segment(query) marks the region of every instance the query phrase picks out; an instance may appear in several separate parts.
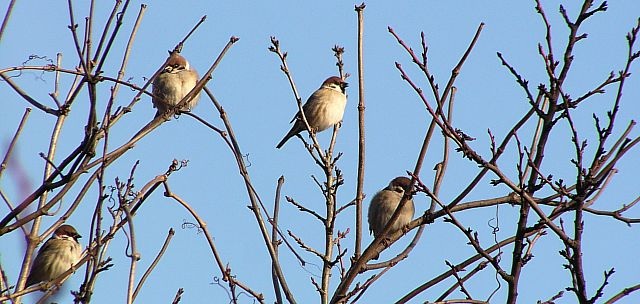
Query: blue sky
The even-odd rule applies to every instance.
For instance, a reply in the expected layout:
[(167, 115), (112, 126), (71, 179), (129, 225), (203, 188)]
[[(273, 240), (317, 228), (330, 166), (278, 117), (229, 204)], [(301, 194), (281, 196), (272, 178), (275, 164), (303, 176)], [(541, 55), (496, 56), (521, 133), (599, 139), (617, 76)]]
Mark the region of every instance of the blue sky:
[[(289, 121), (296, 110), (295, 101), (277, 57), (267, 50), (270, 35), (279, 39), (300, 94), (306, 99), (327, 77), (337, 73), (331, 48), (337, 43), (345, 48), (345, 70), (351, 74), (348, 104), (336, 149), (344, 154), (338, 165), (346, 178), (338, 198), (343, 205), (354, 197), (357, 153), (357, 117), (356, 2), (340, 1), (301, 3), (297, 1), (158, 1), (148, 4), (125, 77), (140, 85), (163, 63), (168, 52), (204, 14), (208, 18), (185, 45), (182, 54), (203, 74), (232, 35), (240, 38), (226, 56), (208, 84), (227, 111), (249, 165), (250, 175), (263, 201), (271, 207), (278, 177), (285, 175), (283, 193), (319, 211), (324, 202), (310, 175), (322, 175), (296, 138), (277, 151), (274, 146), (290, 128)], [(475, 139), (472, 146), (485, 156), (489, 155), (488, 129), (500, 139), (527, 108), (523, 92), (495, 55), (499, 51), (533, 86), (548, 81), (536, 45), (544, 40), (544, 27), (531, 1), (389, 1), (367, 4), (365, 11), (365, 89), (367, 108), (367, 157), (365, 192), (370, 198), (392, 178), (413, 169), (429, 119), (421, 102), (400, 77), (393, 62), (399, 62), (425, 90), (428, 84), (387, 30), (389, 25), (417, 52), (421, 31), (425, 32), (430, 48), (430, 68), (442, 88), (481, 21), (486, 25), (458, 79), (454, 123)], [(249, 202), (232, 156), (220, 138), (188, 116), (165, 123), (111, 167), (106, 180), (112, 184), (115, 177), (126, 178), (134, 161), (141, 159), (135, 180), (138, 188), (157, 175), (163, 173), (173, 159), (189, 159), (189, 166), (169, 178), (173, 191), (188, 201), (207, 222), (224, 259), (239, 279), (273, 300), (268, 257), (248, 206)], [(219, 275), (202, 234), (193, 229), (182, 229), (183, 222), (193, 222), (189, 214), (158, 191), (135, 217), (142, 257), (139, 275), (152, 261), (170, 227), (177, 231), (170, 248), (139, 296), (138, 303), (168, 302), (179, 287), (186, 288), (182, 303), (226, 302), (226, 291), (210, 283)], [(55, 60), (56, 53), (63, 53), (63, 66), (73, 68), (75, 64), (66, 3), (58, 1), (18, 1), (0, 47), (0, 68), (20, 65), (32, 54)], [(575, 50), (574, 68), (566, 83), (571, 95), (577, 97), (623, 67), (627, 47), (625, 36), (640, 14), (639, 1), (611, 1), (608, 11), (592, 17), (582, 29), (590, 35)], [(415, 287), (448, 269), (444, 261), (459, 262), (474, 253), (462, 234), (451, 225), (440, 220), (427, 227), (419, 245), (404, 262), (393, 268), (366, 293), (361, 303), (388, 303), (396, 300)], [(639, 267), (634, 261), (638, 247), (637, 229), (609, 219), (586, 216), (585, 260), (589, 290), (593, 293), (602, 280), (602, 272), (614, 266), (617, 270), (605, 292), (605, 299), (638, 281)], [(37, 153), (45, 152), (54, 118), (34, 109), (27, 124), (13, 164), (0, 181), (0, 186), (15, 204), (39, 184), (43, 164)], [(541, 240), (522, 278), (521, 303), (546, 300), (571, 283), (569, 274), (562, 269), (561, 243), (550, 235)], [(638, 148), (618, 164), (619, 174), (595, 206), (604, 210), (614, 210), (637, 197)], [(93, 302), (124, 301), (128, 261), (124, 256), (124, 237), (121, 233), (110, 249), (116, 265), (103, 275), (96, 288)], [(316, 302), (318, 297), (308, 277), (321, 275), (321, 263), (311, 255), (302, 252), (308, 264), (302, 268), (283, 246), (281, 253), (285, 272), (300, 303)], [(487, 222), (499, 215), (501, 227), (498, 238), (510, 236), (518, 209), (503, 205), (459, 214), (460, 221), (478, 231), (484, 246), (493, 244)], [(566, 125), (553, 134), (544, 168), (556, 178), (573, 179), (571, 139)], [(322, 247), (323, 230), (319, 223), (285, 203), (281, 209), (281, 229), (292, 230), (312, 245)], [(0, 97), (6, 109), (0, 112), (0, 138), (4, 152), (27, 104), (6, 85), (0, 85)], [(477, 173), (478, 167), (453, 152), (441, 195), (445, 202), (456, 196)], [(155, 115), (149, 98), (145, 96), (111, 133), (110, 147), (117, 147)], [(640, 117), (638, 65), (628, 81), (614, 134), (620, 134), (630, 120)], [(595, 146), (592, 112), (604, 117), (614, 95), (598, 96), (575, 113), (581, 134)], [(10, 279), (15, 279), (24, 247), (19, 230), (0, 238), (1, 262)], [(14, 80), (34, 97), (52, 106), (53, 75), (29, 71)], [(87, 104), (77, 103), (64, 129), (58, 156), (62, 159), (82, 137)], [(103, 73), (115, 76), (140, 3), (133, 0)], [(568, 32), (558, 12), (559, 1), (542, 1), (553, 28), (554, 50), (562, 51)], [(68, 221), (84, 235), (89, 235), (90, 217), (97, 194), (95, 190)], [(478, 298), (486, 298), (497, 285), (489, 268), (468, 286)], [(489, 175), (468, 200), (498, 197), (508, 194), (507, 188), (488, 186)], [(432, 180), (434, 164), (440, 160), (440, 141), (436, 141), (424, 165), (423, 180)], [(193, 112), (222, 127), (211, 103), (205, 97)], [(95, 28), (97, 37), (110, 10), (109, 3), (97, 1)], [(435, 299), (451, 282), (417, 296), (415, 304)], [(501, 164), (512, 177), (515, 173), (513, 144)], [(337, 221), (339, 231), (353, 226), (353, 209)], [(73, 3), (81, 29), (88, 9), (85, 3)], [(127, 105), (135, 92), (122, 88), (117, 105)], [(417, 215), (427, 208), (428, 200), (423, 195), (416, 198)], [(102, 105), (106, 104), (110, 84), (103, 84), (99, 92)], [(491, 301), (503, 302), (506, 283)], [(76, 290), (82, 276), (78, 274), (67, 285)], [(397, 253), (407, 241), (402, 240), (385, 254)], [(572, 17), (580, 8), (574, 3), (565, 4)], [(321, 133), (318, 140), (326, 145), (331, 134)], [(45, 65), (47, 60), (34, 60), (26, 65)], [(568, 294), (559, 303), (576, 302)], [(71, 78), (65, 78), (61, 86), (67, 89)], [(71, 196), (63, 200), (64, 208), (73, 200)], [(638, 295), (626, 299), (631, 302), (640, 300)], [(0, 214), (8, 212), (2, 203)], [(365, 246), (372, 238), (365, 234)]]

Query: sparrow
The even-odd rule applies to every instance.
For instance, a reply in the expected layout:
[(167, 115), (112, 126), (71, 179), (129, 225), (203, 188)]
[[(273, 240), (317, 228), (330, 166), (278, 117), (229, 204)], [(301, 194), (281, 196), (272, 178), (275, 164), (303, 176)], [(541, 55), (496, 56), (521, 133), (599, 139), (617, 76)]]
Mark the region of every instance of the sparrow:
[(194, 108), (199, 100), (200, 92), (184, 104), (184, 108), (176, 109), (177, 104), (197, 85), (199, 77), (197, 72), (192, 68), (187, 60), (176, 52), (169, 56), (167, 64), (158, 76), (154, 79), (152, 92), (153, 94), (152, 102), (157, 109), (156, 117), (163, 115), (169, 117), (178, 110), (185, 111), (189, 111)]
[[(321, 87), (314, 92), (308, 99), (302, 108), (310, 128), (315, 132), (321, 132), (338, 123), (342, 120), (347, 100), (345, 90), (348, 85), (341, 77), (333, 76), (328, 78), (322, 83)], [(290, 130), (278, 144), (276, 148), (280, 148), (292, 137), (307, 129), (299, 111), (290, 122), (295, 122)]]
[(71, 225), (64, 224), (57, 228), (51, 238), (49, 238), (39, 250), (33, 264), (27, 280), (26, 286), (30, 286), (44, 281), (47, 282), (56, 278), (76, 264), (80, 259), (82, 248), (78, 241), (81, 236)]
[[(388, 222), (394, 213), (404, 195), (407, 191), (411, 191), (410, 187), (411, 179), (401, 176), (393, 179), (387, 187), (376, 193), (371, 200), (368, 212), (368, 216), (369, 230), (376, 238), (380, 236)], [(413, 218), (415, 211), (413, 200), (409, 199), (404, 205), (397, 220), (392, 224), (389, 235), (401, 229), (410, 222)]]

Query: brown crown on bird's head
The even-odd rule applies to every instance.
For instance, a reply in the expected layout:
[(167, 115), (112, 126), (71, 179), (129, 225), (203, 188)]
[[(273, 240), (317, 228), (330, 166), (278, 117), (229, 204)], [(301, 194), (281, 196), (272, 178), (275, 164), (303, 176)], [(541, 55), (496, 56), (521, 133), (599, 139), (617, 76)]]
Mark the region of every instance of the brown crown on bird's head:
[(411, 183), (411, 179), (408, 178), (403, 176), (401, 176), (394, 178), (389, 184), (388, 189), (399, 192), (401, 191), (404, 192), (411, 192), (411, 187), (410, 189)]
[(69, 236), (75, 239), (76, 240), (82, 236), (76, 231), (76, 230), (73, 226), (65, 224), (57, 228), (54, 233), (57, 236)]
[(167, 62), (167, 64), (165, 68), (165, 71), (171, 72), (172, 71), (185, 70), (189, 70), (189, 64), (187, 60), (182, 56), (177, 53), (173, 52), (175, 53), (171, 54)]
[(341, 78), (337, 76), (332, 76), (328, 78), (323, 82), (322, 86), (327, 86), (336, 85), (338, 86), (342, 89), (343, 93), (347, 86), (348, 88), (348, 84), (346, 81)]

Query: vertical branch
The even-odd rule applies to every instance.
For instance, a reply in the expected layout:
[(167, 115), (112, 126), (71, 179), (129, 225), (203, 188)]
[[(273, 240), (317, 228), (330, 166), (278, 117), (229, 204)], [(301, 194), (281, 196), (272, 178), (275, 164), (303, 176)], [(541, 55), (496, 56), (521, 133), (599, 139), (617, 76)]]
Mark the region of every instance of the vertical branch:
[[(280, 176), (278, 180), (275, 197), (274, 204), (274, 208), (272, 220), (271, 222), (272, 226), (271, 242), (274, 249), (275, 257), (278, 258), (278, 247), (280, 242), (278, 239), (278, 220), (280, 200), (280, 195), (281, 189), (284, 183), (284, 176)], [(282, 296), (277, 274), (277, 266), (275, 262), (272, 262), (272, 279), (274, 290), (276, 297), (276, 303), (281, 304), (283, 303)]]
[[(109, 132), (111, 125), (111, 115), (110, 115), (114, 100), (111, 98), (108, 103), (104, 114), (102, 128), (104, 131), (104, 139), (102, 147), (102, 162), (100, 167), (97, 171), (98, 197), (94, 211), (92, 216), (90, 233), (88, 239), (90, 243), (95, 241), (95, 246), (88, 256), (87, 265), (85, 269), (85, 275), (79, 291), (76, 295), (76, 302), (81, 302), (88, 301), (95, 285), (96, 279), (101, 267), (102, 258), (101, 254), (106, 248), (100, 238), (102, 231), (102, 209), (104, 202), (109, 196), (104, 193), (105, 188), (104, 183), (105, 171), (108, 164), (104, 161), (108, 151), (109, 137)], [(133, 175), (139, 163), (137, 161), (131, 169), (130, 179), (133, 179)]]
[[(443, 144), (442, 161), (436, 165), (436, 172), (434, 180), (433, 188), (433, 192), (436, 197), (439, 195), (439, 191), (445, 175), (447, 168), (449, 157), (449, 139), (443, 135)], [(447, 119), (450, 123), (453, 122), (453, 113), (455, 97), (457, 90), (456, 86), (452, 86), (451, 92), (448, 104), (448, 108)], [(436, 201), (432, 199), (431, 205), (429, 211), (432, 212), (435, 210)]]
[[(333, 253), (335, 242), (334, 234), (335, 228), (337, 193), (338, 188), (342, 183), (342, 176), (339, 170), (335, 166), (340, 154), (335, 159), (333, 156), (335, 142), (337, 134), (339, 128), (339, 124), (334, 126), (331, 143), (327, 149), (320, 165), (324, 172), (325, 178), (324, 192), (326, 209), (326, 216), (324, 220), (325, 236), (325, 249), (322, 258), (323, 259), (322, 280), (319, 292), (321, 293), (321, 303), (325, 304), (329, 303), (329, 295), (330, 281), (332, 269), (335, 264), (333, 260)], [(340, 57), (337, 62), (341, 62)]]
[[(23, 261), (15, 291), (19, 291), (23, 288), (27, 278), (29, 269), (31, 268), (31, 259), (35, 250), (35, 249), (41, 240), (38, 236), (40, 222), (40, 218), (36, 218), (31, 228), (31, 231), (27, 237), (27, 247)], [(56, 124), (54, 127), (50, 142), (47, 159), (52, 161), (55, 154), (59, 133), (67, 115), (66, 111), (60, 111), (56, 119)], [(15, 141), (19, 135), (22, 128), (31, 109), (27, 108), (19, 128), (10, 146), (5, 159), (0, 170), (0, 177), (14, 145)], [(53, 167), (50, 162), (45, 162), (44, 175), (42, 179), (46, 181), (49, 177)], [(52, 96), (57, 96), (59, 85), (58, 73), (56, 73), (56, 80)], [(45, 191), (40, 198), (39, 207), (40, 208), (45, 204), (47, 196)], [(61, 56), (58, 55), (57, 66), (60, 67)], [(20, 304), (20, 298), (18, 297), (15, 302)]]
[[(536, 150), (538, 141), (540, 136), (544, 121), (540, 116), (537, 123), (535, 131), (531, 139), (532, 141), (530, 147), (529, 156), (536, 154)], [(524, 171), (522, 175), (522, 179), (521, 184), (525, 181), (531, 172), (532, 166), (531, 168), (531, 164), (528, 160)], [(543, 111), (548, 110), (548, 98), (544, 98), (542, 101), (542, 104), (540, 108)], [(542, 99), (542, 94), (541, 91), (538, 95), (537, 100)], [(535, 103), (538, 104), (538, 102)]]
[[(577, 204), (575, 212), (574, 227), (574, 239), (571, 246), (572, 252), (570, 263), (574, 265), (572, 268), (575, 272), (574, 276), (576, 279), (577, 286), (574, 286), (576, 295), (580, 303), (587, 303), (587, 289), (583, 266), (582, 253), (582, 240), (584, 225), (583, 216), (584, 200), (581, 199)], [(567, 254), (571, 254), (568, 251)]]
[[(518, 221), (516, 229), (514, 247), (512, 254), (512, 263), (510, 273), (512, 279), (508, 281), (508, 296), (507, 303), (513, 304), (517, 303), (518, 285), (521, 271), (524, 264), (523, 255), (525, 243), (525, 235), (527, 226), (527, 222), (530, 209), (530, 205), (519, 195), (520, 205)], [(534, 179), (535, 174), (532, 174), (531, 179)]]
[[(21, 290), (26, 282), (29, 270), (31, 267), (31, 258), (37, 246), (42, 239), (38, 237), (38, 233), (41, 219), (40, 217), (36, 217), (33, 222), (30, 234), (28, 237), (28, 242), (18, 282), (16, 286), (16, 291)], [(59, 137), (62, 127), (66, 120), (68, 113), (67, 111), (60, 111), (60, 115), (56, 116), (56, 122), (53, 129), (46, 158), (52, 162), (55, 158)], [(54, 168), (51, 162), (45, 162), (45, 166), (43, 172), (43, 183), (49, 179)], [(45, 205), (48, 197), (48, 192), (45, 191), (39, 196), (38, 209), (42, 209)], [(16, 303), (20, 304), (20, 298), (16, 299)]]
[(58, 109), (62, 109), (62, 105), (59, 100), (58, 97), (59, 97), (60, 77), (61, 74), (59, 70), (62, 64), (62, 60), (63, 56), (62, 53), (57, 53), (56, 60), (56, 67), (54, 85), (54, 92), (53, 92), (49, 94), (57, 105)]
[(85, 32), (84, 47), (83, 45), (85, 57), (86, 62), (88, 62), (93, 65), (93, 62), (91, 62), (91, 53), (93, 29), (95, 6), (96, 0), (90, 0), (89, 16), (85, 18)]
[[(326, 187), (325, 192), (326, 216), (324, 220), (325, 236), (325, 248), (323, 258), (322, 279), (320, 292), (321, 294), (321, 303), (326, 304), (328, 303), (331, 272), (333, 264), (332, 260), (334, 245), (334, 240), (333, 236), (335, 220), (336, 203), (335, 198), (334, 177), (332, 168), (327, 167), (325, 170)], [(331, 158), (333, 156), (329, 153), (327, 153), (327, 158)]]
[(9, 288), (6, 288), (9, 286), (8, 279), (5, 272), (3, 267), (0, 264), (0, 296), (4, 296), (2, 295), (6, 294), (4, 293), (9, 291)]
[[(559, 63), (554, 58), (553, 50), (550, 46), (551, 42), (550, 26), (540, 3), (538, 0), (536, 9), (545, 23), (547, 33), (546, 37), (548, 46), (547, 53), (539, 46), (539, 53), (543, 56), (547, 73), (549, 77), (549, 91), (545, 93), (545, 98), (548, 98), (549, 106), (546, 112), (541, 116), (542, 122), (542, 127), (535, 152), (532, 156), (531, 166), (535, 168), (541, 168), (545, 150), (551, 131), (555, 124), (554, 118), (561, 106), (558, 101), (562, 94), (562, 86), (570, 70), (574, 58), (573, 51), (576, 43), (585, 38), (587, 34), (578, 34), (581, 23), (595, 13), (606, 10), (606, 2), (604, 2), (596, 9), (589, 11), (594, 1), (585, 0), (575, 21), (571, 21), (564, 7), (560, 4), (560, 12), (566, 24), (570, 31), (562, 59), (563, 66), (558, 75), (555, 71)], [(511, 280), (509, 284), (507, 303), (516, 303), (517, 299), (520, 274), (525, 262), (522, 255), (525, 244), (524, 235), (527, 225), (529, 211), (532, 205), (538, 214), (538, 209), (527, 200), (521, 199), (520, 213), (516, 233), (516, 238), (512, 255)], [(531, 174), (527, 183), (527, 187), (520, 192), (521, 197), (532, 196), (536, 191), (537, 174)], [(582, 263), (576, 259), (583, 253), (575, 251), (579, 247), (578, 242), (560, 236), (568, 247), (571, 247), (574, 251), (574, 263)], [(578, 223), (579, 217), (581, 221), (581, 212), (580, 206), (576, 212), (576, 233), (581, 233), (582, 223)], [(583, 298), (586, 287), (580, 286), (575, 292), (579, 299)], [(578, 178), (580, 185), (582, 177), (579, 171)], [(577, 195), (581, 195), (580, 190), (579, 190)], [(552, 224), (548, 227), (553, 229)], [(577, 141), (577, 137), (572, 140)], [(578, 285), (583, 285), (581, 281)]]
[[(333, 155), (336, 138), (339, 127), (339, 124), (334, 126), (332, 137), (328, 149), (323, 152), (313, 132), (309, 132), (313, 142), (313, 148), (308, 149), (311, 155), (323, 171), (325, 179), (324, 185), (320, 185), (325, 197), (326, 216), (323, 220), (325, 235), (325, 247), (322, 256), (322, 260), (323, 264), (322, 268), (321, 283), (316, 286), (321, 296), (321, 303), (328, 303), (329, 299), (329, 294), (331, 271), (336, 262), (332, 260), (335, 241), (333, 236), (335, 227), (336, 209), (336, 195), (338, 187), (343, 183), (342, 176), (340, 170), (336, 169), (336, 163), (341, 154), (334, 158)], [(282, 63), (280, 69), (284, 72), (288, 79), (297, 102), (300, 118), (305, 124), (307, 131), (310, 131), (309, 125), (302, 107), (302, 101), (298, 94), (286, 61), (287, 53), (281, 51), (279, 42), (275, 37), (271, 37), (271, 45), (268, 50), (277, 55)], [(340, 46), (335, 46), (333, 49), (338, 62), (337, 64), (342, 78), (347, 76), (343, 74), (343, 68), (341, 56), (344, 50)], [(314, 147), (318, 157), (313, 154)]]
[[(335, 226), (335, 222), (337, 214), (337, 195), (338, 187), (343, 183), (343, 178), (340, 170), (336, 168), (336, 163), (342, 154), (340, 152), (334, 159), (334, 149), (338, 131), (340, 127), (340, 123), (334, 125), (332, 137), (328, 148), (325, 152), (324, 157), (320, 154), (322, 162), (318, 164), (324, 172), (326, 181), (324, 187), (324, 191), (326, 210), (326, 216), (324, 220), (325, 234), (325, 249), (322, 258), (323, 262), (322, 279), (321, 285), (319, 289), (321, 296), (321, 303), (329, 303), (329, 297), (330, 281), (332, 269), (336, 263), (333, 258), (333, 254), (337, 239), (334, 238)], [(344, 73), (342, 57), (345, 49), (336, 45), (333, 50), (337, 59), (337, 64), (341, 78), (347, 78), (349, 73)]]
[[(129, 226), (129, 234), (131, 251), (130, 255), (126, 254), (131, 258), (129, 273), (127, 289), (127, 294), (126, 298), (127, 300), (126, 304), (132, 304), (134, 297), (134, 290), (135, 272), (137, 267), (137, 263), (140, 259), (140, 255), (137, 249), (137, 244), (135, 235), (135, 231), (133, 221), (133, 217), (131, 213), (127, 202), (125, 200), (121, 206), (125, 214), (128, 219), (127, 221)], [(127, 185), (127, 191), (129, 188)]]
[(83, 53), (80, 46), (80, 42), (77, 33), (78, 24), (75, 21), (74, 13), (73, 9), (72, 0), (68, 0), (68, 6), (70, 22), (69, 29), (71, 30), (72, 36), (76, 50), (77, 55), (80, 62), (80, 65), (86, 77), (90, 74), (88, 64), (83, 57)]
[(587, 297), (586, 282), (584, 276), (582, 257), (582, 246), (581, 242), (583, 234), (584, 225), (583, 218), (583, 210), (589, 186), (588, 177), (585, 176), (586, 172), (583, 166), (583, 158), (586, 141), (581, 145), (578, 132), (576, 128), (570, 111), (569, 102), (563, 93), (562, 95), (565, 106), (564, 110), (564, 114), (570, 128), (572, 136), (571, 142), (573, 142), (576, 154), (576, 158), (572, 162), (576, 168), (576, 194), (574, 198), (575, 204), (574, 233), (572, 243), (567, 243), (567, 248), (572, 248), (567, 250), (567, 257), (571, 256), (568, 262), (572, 264), (572, 269), (574, 272), (574, 290), (580, 303), (587, 302)]
[(363, 12), (366, 6), (363, 2), (361, 5), (355, 7), (358, 19), (358, 33), (357, 37), (358, 41), (358, 90), (359, 94), (358, 105), (358, 128), (359, 132), (358, 149), (358, 158), (356, 196), (356, 233), (355, 242), (354, 259), (358, 259), (361, 253), (362, 231), (363, 197), (365, 158), (365, 107), (364, 84), (363, 40), (364, 32), (364, 27)]
[[(523, 256), (525, 244), (525, 236), (530, 208), (530, 205), (522, 197), (525, 193), (518, 193), (520, 197), (520, 202), (519, 215), (516, 229), (514, 247), (512, 253), (512, 263), (510, 271), (511, 280), (508, 280), (507, 303), (514, 304), (517, 302), (519, 278), (524, 264)], [(532, 161), (528, 164), (538, 169), (543, 160), (545, 148), (552, 125), (552, 120), (555, 114), (556, 108), (557, 95), (549, 94), (548, 98), (549, 106), (546, 112), (542, 113), (539, 122), (541, 126), (540, 136), (534, 138), (539, 138), (536, 146), (530, 149), (536, 153), (531, 154)], [(547, 73), (550, 78), (551, 88), (552, 92), (556, 91), (556, 85), (554, 73), (555, 67), (553, 66), (556, 62), (549, 62), (548, 59), (553, 57), (553, 49), (548, 49), (548, 55), (544, 56)], [(531, 174), (524, 189), (529, 189), (533, 195), (537, 178), (537, 174)], [(539, 4), (536, 8), (538, 12), (546, 23), (546, 17), (542, 8)], [(547, 32), (546, 38), (551, 40), (551, 34)], [(545, 23), (547, 31), (551, 30), (549, 25)], [(535, 104), (531, 107), (537, 107)]]
[(93, 243), (95, 246), (89, 246), (88, 251), (88, 259), (83, 282), (81, 285), (80, 290), (76, 296), (76, 302), (83, 302), (82, 299), (89, 298), (93, 291), (97, 275), (99, 271), (102, 260), (102, 251), (104, 243), (101, 237), (102, 231), (102, 225), (103, 221), (102, 208), (105, 200), (109, 197), (102, 194), (104, 190), (101, 184), (103, 178), (98, 180), (100, 195), (94, 210), (91, 221), (90, 233), (88, 238), (89, 244)]

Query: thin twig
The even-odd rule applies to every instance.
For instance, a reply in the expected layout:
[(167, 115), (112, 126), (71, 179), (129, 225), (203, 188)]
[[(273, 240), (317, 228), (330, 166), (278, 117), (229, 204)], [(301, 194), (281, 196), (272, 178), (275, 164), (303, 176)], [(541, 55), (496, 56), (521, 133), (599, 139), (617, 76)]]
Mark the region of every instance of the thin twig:
[[(296, 303), (293, 294), (289, 288), (281, 267), (276, 257), (274, 249), (271, 242), (269, 233), (267, 229), (266, 224), (262, 216), (261, 206), (263, 205), (261, 200), (252, 184), (240, 147), (230, 122), (224, 109), (208, 88), (204, 87), (205, 92), (211, 100), (218, 112), (225, 126), (227, 137), (224, 137), (225, 142), (228, 144), (233, 154), (240, 173), (244, 180), (246, 189), (251, 203), (251, 210), (255, 217), (259, 227), (263, 241), (269, 252), (270, 258), (275, 265), (277, 275), (286, 299), (291, 303)], [(266, 214), (266, 209), (262, 209)]]
[(175, 233), (174, 229), (170, 228), (167, 236), (160, 250), (156, 256), (153, 261), (144, 273), (137, 285), (133, 294), (133, 300), (135, 300), (146, 280), (157, 265), (168, 247), (171, 240)]
[[(280, 48), (280, 42), (273, 35), (270, 39), (272, 45), (268, 48), (271, 52), (275, 53), (279, 58), (281, 62), (280, 68), (286, 76), (288, 80), (294, 95), (298, 109), (299, 117), (304, 123), (305, 127), (311, 138), (313, 143), (313, 146), (321, 159), (325, 158), (315, 134), (309, 124), (303, 109), (302, 99), (300, 96), (293, 80), (293, 77), (289, 68), (286, 60), (288, 53), (286, 52), (282, 52)], [(297, 116), (293, 118), (297, 120)]]
[(135, 232), (133, 220), (133, 217), (130, 211), (129, 206), (127, 206), (126, 202), (121, 203), (121, 207), (125, 214), (128, 219), (129, 233), (129, 241), (131, 245), (130, 247), (131, 253), (126, 255), (131, 259), (128, 279), (127, 292), (127, 304), (132, 304), (134, 297), (134, 288), (135, 274), (140, 255), (137, 249), (137, 240), (135, 236)]
[(223, 280), (228, 282), (233, 285), (237, 285), (250, 294), (257, 300), (263, 303), (265, 297), (260, 293), (258, 293), (243, 285), (236, 284), (239, 282), (234, 276), (229, 274), (228, 268), (223, 264), (222, 259), (216, 247), (212, 237), (207, 227), (207, 225), (191, 206), (185, 201), (170, 190), (167, 180), (163, 184), (165, 191), (165, 196), (172, 198), (188, 211), (191, 215), (198, 223), (200, 230), (204, 233), (219, 270), (222, 274)]
[(29, 103), (35, 107), (49, 114), (56, 115), (56, 116), (60, 115), (60, 111), (48, 107), (37, 101), (31, 97), (16, 84), (11, 78), (7, 76), (3, 73), (0, 73), (0, 77), (13, 89), (24, 99)]
[(0, 165), (0, 179), (2, 178), (2, 174), (6, 168), (11, 156), (14, 149), (25, 125), (30, 113), (31, 113), (32, 108), (26, 108), (16, 131), (14, 134), (8, 147), (2, 162)]
[(1, 26), (0, 29), (0, 41), (1, 43), (2, 39), (4, 32), (8, 25), (11, 15), (13, 11), (14, 6), (17, 1), (18, 0), (11, 0), (9, 3), (8, 7), (7, 5), (7, 10)]

